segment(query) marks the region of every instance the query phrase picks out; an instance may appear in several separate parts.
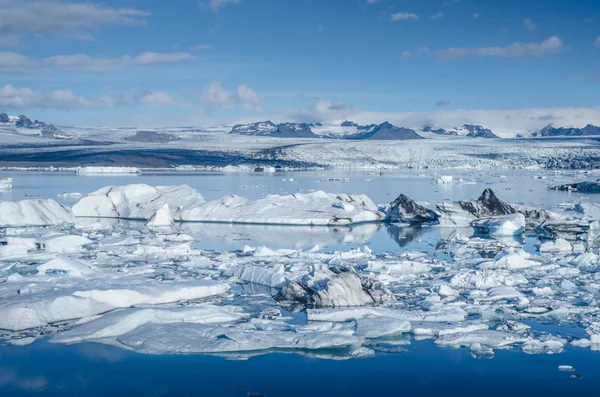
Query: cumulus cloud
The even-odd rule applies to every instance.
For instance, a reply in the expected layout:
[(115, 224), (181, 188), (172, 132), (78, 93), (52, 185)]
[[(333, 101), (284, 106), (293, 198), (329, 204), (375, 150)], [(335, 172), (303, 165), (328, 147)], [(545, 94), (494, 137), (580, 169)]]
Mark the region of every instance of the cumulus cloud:
[(81, 96), (75, 95), (72, 91), (67, 89), (55, 90), (47, 93), (37, 90), (25, 87), (21, 88), (15, 87), (10, 84), (0, 87), (0, 107), (7, 108), (37, 108), (60, 109), (89, 108), (94, 107), (94, 103)]
[(554, 36), (540, 43), (515, 43), (511, 44), (506, 47), (463, 48), (452, 48), (438, 51), (438, 55), (444, 58), (451, 59), (460, 57), (475, 56), (517, 57), (539, 57), (545, 55), (559, 53), (566, 49), (559, 37)]
[(444, 13), (443, 12), (439, 12), (430, 17), (430, 20), (433, 21), (437, 20), (443, 17), (444, 15)]
[(137, 97), (137, 102), (141, 105), (156, 107), (165, 107), (172, 106), (176, 105), (175, 101), (171, 98), (171, 96), (165, 92), (158, 91), (154, 92), (149, 90), (145, 91)]
[(435, 103), (436, 108), (437, 107), (441, 107), (450, 105), (450, 100), (440, 100)]
[(403, 51), (401, 55), (404, 57), (417, 57), (421, 56), (426, 55), (430, 52), (429, 51), (428, 47), (422, 46), (424, 47), (421, 47), (415, 51)]
[(240, 84), (237, 88), (235, 93), (231, 93), (222, 87), (220, 81), (213, 81), (202, 90), (202, 100), (206, 107), (210, 109), (227, 108), (232, 108), (237, 104), (241, 105), (245, 111), (257, 111), (261, 110), (264, 100), (256, 94), (256, 92), (245, 84)]
[(319, 122), (342, 121), (355, 114), (359, 111), (358, 110), (342, 102), (333, 101), (324, 99), (317, 99), (308, 109), (298, 110), (293, 110), (289, 112), (289, 117), (300, 122)]
[(527, 28), (533, 31), (534, 30), (536, 29), (536, 25), (533, 23), (532, 19), (524, 19), (524, 23)]
[(16, 44), (23, 35), (33, 34), (40, 35), (59, 35), (72, 37), (80, 39), (92, 39), (91, 32), (105, 25), (115, 24), (128, 25), (139, 25), (145, 23), (145, 18), (151, 13), (131, 8), (116, 8), (90, 3), (69, 3), (58, 0), (42, 1), (33, 1), (16, 0), (0, 2), (0, 43), (9, 44)]
[(200, 6), (204, 6), (208, 5), (212, 10), (216, 12), (217, 11), (225, 6), (229, 4), (236, 4), (240, 2), (240, 0), (211, 0), (207, 2), (199, 1), (198, 4)]
[(391, 15), (391, 21), (411, 20), (415, 20), (419, 19), (418, 15), (413, 13), (407, 12), (398, 12), (400, 13), (395, 13)]
[(257, 95), (256, 92), (245, 84), (242, 84), (237, 87), (237, 99), (242, 106), (246, 111), (260, 110), (264, 102), (264, 100)]
[(232, 95), (222, 87), (220, 81), (212, 81), (208, 86), (204, 88), (202, 95), (205, 105), (210, 108), (228, 108), (232, 107), (235, 101), (235, 96)]

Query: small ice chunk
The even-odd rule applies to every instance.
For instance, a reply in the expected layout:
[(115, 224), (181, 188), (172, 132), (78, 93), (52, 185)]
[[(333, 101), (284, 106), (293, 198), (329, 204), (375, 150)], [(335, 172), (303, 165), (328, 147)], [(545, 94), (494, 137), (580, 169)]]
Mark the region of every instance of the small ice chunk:
[(453, 176), (449, 175), (442, 175), (435, 181), (439, 184), (451, 184), (453, 181)]
[(161, 227), (170, 226), (174, 224), (174, 222), (169, 210), (169, 206), (166, 202), (162, 207), (161, 206), (145, 225), (152, 227)]
[(11, 178), (0, 178), (0, 190), (8, 190), (12, 189), (12, 185), (13, 179)]
[(477, 233), (486, 234), (495, 237), (522, 235), (526, 225), (525, 215), (518, 213), (507, 215), (482, 218), (472, 221), (471, 225)]
[(573, 248), (571, 244), (567, 240), (560, 238), (553, 241), (548, 241), (541, 244), (540, 248), (540, 252), (545, 253), (567, 252), (571, 252)]

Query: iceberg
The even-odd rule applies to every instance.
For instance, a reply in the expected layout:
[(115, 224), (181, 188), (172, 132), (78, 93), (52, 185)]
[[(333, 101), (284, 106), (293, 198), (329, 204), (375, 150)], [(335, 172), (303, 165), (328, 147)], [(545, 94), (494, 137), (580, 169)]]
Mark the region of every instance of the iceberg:
[(75, 172), (78, 174), (141, 174), (141, 170), (136, 167), (112, 166), (82, 166), (76, 168)]
[(366, 276), (359, 276), (352, 268), (329, 267), (323, 264), (314, 264), (311, 272), (297, 281), (292, 281), (283, 287), (275, 298), (284, 301), (297, 301), (315, 308), (328, 307), (359, 306), (394, 300), (394, 295), (381, 283)]
[(287, 196), (272, 195), (254, 201), (238, 196), (228, 196), (221, 199), (194, 206), (189, 206), (174, 217), (177, 221), (210, 222), (260, 224), (299, 225), (350, 225), (360, 223), (383, 221), (386, 216), (379, 211), (376, 205), (365, 195), (350, 195), (344, 194), (336, 195), (318, 191), (314, 193), (286, 195)]
[(122, 186), (108, 186), (100, 189), (86, 196), (73, 206), (73, 213), (77, 217), (119, 218), (148, 220), (168, 203), (169, 212), (172, 217), (184, 208), (192, 207), (205, 202), (203, 196), (194, 189), (186, 185), (172, 186), (151, 186), (144, 184), (133, 184)]
[(438, 214), (434, 211), (424, 207), (418, 204), (407, 196), (401, 193), (398, 198), (392, 202), (386, 210), (389, 220), (393, 222), (422, 223), (430, 223), (437, 222), (439, 217)]
[(0, 227), (42, 226), (55, 225), (63, 223), (74, 223), (74, 217), (71, 209), (60, 204), (53, 200), (50, 199), (46, 200), (25, 200), (13, 202), (5, 201), (0, 202)]
[(489, 235), (493, 237), (512, 236), (520, 235), (524, 232), (526, 224), (525, 215), (518, 213), (508, 215), (480, 218), (471, 222), (470, 226), (474, 228), (476, 232)]
[(11, 178), (0, 178), (0, 190), (8, 190), (12, 189), (12, 185), (13, 179)]
[(169, 210), (169, 206), (166, 202), (162, 207), (157, 210), (157, 211), (150, 219), (146, 224), (147, 226), (152, 227), (161, 227), (170, 226), (174, 224), (174, 222)]

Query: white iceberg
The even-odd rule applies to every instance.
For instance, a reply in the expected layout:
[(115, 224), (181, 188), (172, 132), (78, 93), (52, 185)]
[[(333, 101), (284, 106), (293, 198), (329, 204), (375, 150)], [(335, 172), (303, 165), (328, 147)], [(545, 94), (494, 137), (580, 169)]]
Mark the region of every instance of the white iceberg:
[(114, 166), (82, 166), (76, 168), (75, 172), (78, 174), (140, 174), (141, 170), (136, 167)]
[(107, 186), (86, 196), (73, 206), (73, 213), (77, 217), (119, 218), (149, 220), (161, 208), (168, 203), (171, 217), (183, 208), (193, 207), (205, 202), (204, 198), (194, 189), (186, 185), (172, 186), (151, 186), (144, 184), (133, 184), (122, 186)]
[(519, 213), (507, 215), (482, 218), (473, 221), (469, 224), (475, 229), (476, 232), (489, 235), (493, 237), (512, 236), (521, 235), (525, 229), (526, 223), (525, 216)]
[(379, 212), (377, 207), (366, 195), (351, 195), (343, 194), (337, 195), (319, 191), (311, 193), (281, 196), (277, 195), (271, 195), (254, 201), (238, 196), (228, 196), (218, 200), (200, 204), (194, 207), (188, 206), (174, 218), (184, 221), (260, 224), (301, 225), (348, 225), (360, 223), (382, 221), (385, 217), (384, 213)]
[(161, 227), (170, 226), (174, 224), (174, 222), (169, 210), (169, 206), (166, 202), (161, 208), (159, 208), (146, 224), (147, 226), (152, 227)]
[(71, 209), (60, 204), (53, 200), (25, 200), (12, 202), (8, 201), (4, 201), (0, 202), (0, 226), (9, 227), (32, 226), (38, 226), (55, 225), (63, 223), (74, 223), (74, 218)]
[(8, 190), (12, 189), (12, 185), (13, 179), (11, 178), (0, 178), (0, 190)]

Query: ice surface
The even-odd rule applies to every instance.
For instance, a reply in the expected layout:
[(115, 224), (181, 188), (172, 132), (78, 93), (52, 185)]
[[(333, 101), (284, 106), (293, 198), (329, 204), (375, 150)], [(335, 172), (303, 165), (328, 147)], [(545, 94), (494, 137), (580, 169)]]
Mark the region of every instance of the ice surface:
[(525, 229), (526, 223), (524, 214), (515, 214), (482, 218), (472, 221), (470, 224), (476, 231), (482, 234), (487, 234), (496, 237), (521, 235)]
[(194, 206), (188, 206), (180, 213), (176, 215), (175, 219), (185, 221), (260, 224), (307, 225), (348, 225), (366, 222), (382, 221), (385, 215), (378, 211), (377, 207), (366, 195), (350, 195), (344, 194), (336, 195), (318, 191), (313, 193), (288, 195), (284, 196), (273, 195), (253, 201), (239, 196), (228, 196), (221, 199)]
[(7, 190), (12, 189), (13, 178), (0, 178), (0, 190)]
[(60, 204), (53, 200), (24, 200), (15, 202), (3, 201), (0, 202), (0, 226), (11, 227), (36, 225), (34, 226), (55, 225), (66, 222), (73, 223), (74, 219), (71, 209)]
[[(92, 340), (146, 353), (209, 353), (241, 358), (272, 351), (288, 351), (328, 358), (368, 357), (376, 351), (390, 351), (415, 339), (432, 338), (438, 346), (463, 347), (476, 357), (493, 357), (494, 349), (511, 348), (531, 354), (556, 354), (573, 346), (596, 349), (600, 342), (598, 254), (594, 207), (573, 201), (552, 213), (504, 203), (485, 191), (480, 200), (449, 203), (460, 217), (489, 234), (482, 238), (471, 229), (417, 227), (376, 223), (352, 227), (321, 228), (322, 224), (348, 215), (347, 222), (368, 216), (382, 222), (391, 212), (392, 205), (377, 208), (371, 200), (345, 199), (323, 192), (287, 194), (297, 190), (308, 192), (299, 175), (294, 184), (276, 185), (282, 195), (255, 200), (269, 190), (247, 191), (253, 200), (235, 199), (235, 210), (223, 209), (224, 199), (206, 203), (194, 189), (178, 186), (165, 191), (146, 185), (117, 186), (118, 194), (97, 192), (82, 199), (80, 209), (95, 216), (127, 215), (153, 222), (79, 218), (42, 227), (23, 225), (0, 230), (0, 328), (9, 330), (0, 337), (9, 344), (43, 338), (58, 343), (75, 343)], [(217, 210), (209, 216), (233, 218), (237, 211), (249, 218), (253, 210), (262, 221), (275, 214), (277, 226), (171, 222), (186, 211), (214, 205)], [(422, 207), (406, 197), (406, 206), (390, 217), (405, 222), (427, 222), (434, 218), (424, 201)], [(436, 197), (463, 198), (458, 181), (448, 188), (434, 187), (430, 175), (421, 177), (433, 189), (445, 192)], [(513, 180), (503, 177), (502, 194), (515, 199)], [(319, 226), (285, 226), (286, 219), (317, 221)], [(343, 180), (329, 181), (326, 174), (318, 178), (354, 191), (356, 186)], [(385, 195), (373, 191), (384, 202), (398, 196), (396, 185)], [(556, 325), (571, 327), (579, 339), (564, 336)], [(237, 250), (222, 249), (218, 241), (236, 242)], [(399, 245), (380, 245), (389, 233)], [(511, 235), (525, 226), (531, 231), (516, 238)], [(63, 186), (46, 194), (56, 197), (57, 193), (73, 186)], [(566, 241), (554, 237), (564, 233), (573, 237)], [(533, 231), (531, 219), (543, 225)], [(440, 211), (441, 218), (448, 217), (449, 211)], [(223, 194), (206, 191), (215, 198)], [(566, 178), (558, 172), (554, 179)]]
[(134, 184), (122, 186), (108, 186), (86, 196), (73, 206), (73, 212), (76, 217), (120, 218), (148, 220), (167, 203), (172, 216), (178, 213), (183, 208), (188, 208), (204, 203), (204, 198), (197, 191), (186, 185), (174, 186), (151, 186), (143, 184)]
[(174, 221), (170, 213), (169, 206), (166, 202), (161, 208), (159, 208), (146, 224), (147, 226), (154, 227), (159, 227), (170, 226), (174, 224)]
[(76, 168), (76, 173), (81, 174), (140, 174), (141, 170), (136, 167), (110, 166), (83, 166)]

